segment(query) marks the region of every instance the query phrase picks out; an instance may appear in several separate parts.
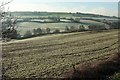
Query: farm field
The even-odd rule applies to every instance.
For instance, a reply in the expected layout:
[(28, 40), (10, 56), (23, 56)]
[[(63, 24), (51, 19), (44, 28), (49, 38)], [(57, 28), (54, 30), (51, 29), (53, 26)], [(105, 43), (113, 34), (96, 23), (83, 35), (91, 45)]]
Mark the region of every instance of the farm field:
[[(61, 13), (53, 12), (12, 12), (11, 14), (18, 19), (16, 24), (18, 33), (20, 36), (24, 37), (24, 33), (25, 35), (27, 31), (31, 31), (29, 32), (33, 33), (33, 29), (41, 28), (44, 34), (46, 32), (46, 28), (50, 28), (50, 32), (54, 32), (57, 28), (61, 32), (65, 31), (66, 26), (69, 27), (73, 26), (74, 27), (78, 29), (82, 24), (86, 30), (90, 29), (88, 27), (89, 25), (104, 26), (108, 28), (111, 26), (105, 23), (103, 23), (104, 21), (111, 22), (117, 21), (117, 18), (115, 17), (105, 16), (92, 14), (78, 13), (80, 14), (74, 13), (65, 13), (59, 12)], [(76, 21), (77, 19), (77, 23)], [(92, 19), (94, 20), (91, 20)]]
[(12, 12), (11, 14), (16, 17), (27, 18), (34, 18), (45, 17), (43, 18), (47, 17), (45, 18), (50, 17), (58, 17), (65, 18), (65, 17), (69, 18), (73, 17), (74, 18), (78, 17), (87, 18), (98, 19), (102, 20), (100, 19), (105, 20), (103, 19), (110, 20), (116, 20), (117, 18), (106, 16), (100, 15), (102, 16), (95, 14), (94, 14), (80, 13), (75, 15), (74, 13), (68, 13), (64, 12), (66, 13), (62, 12)]
[[(45, 28), (50, 28), (52, 32), (53, 31), (56, 29), (59, 29), (60, 31), (64, 31), (66, 26), (70, 26), (68, 27), (73, 26), (76, 28), (79, 28), (80, 25), (82, 25), (84, 24), (76, 23), (43, 23), (29, 22), (21, 22), (16, 24), (18, 25), (16, 26), (20, 26), (17, 28), (18, 32), (22, 35), (25, 34), (26, 31), (29, 30), (32, 32), (33, 29), (40, 28), (44, 31), (47, 29)], [(87, 25), (83, 25), (85, 26), (87, 26)]]
[(89, 32), (91, 31), (85, 32), (79, 32), (63, 34), (54, 34), (40, 37), (32, 38), (21, 40), (12, 41), (7, 43), (3, 43), (2, 45), (3, 57), (3, 68), (5, 69), (4, 74), (6, 76), (8, 76), (14, 78), (22, 78), (26, 77), (29, 78), (33, 77), (42, 78), (57, 78), (61, 77), (74, 65), (81, 63), (91, 63), (95, 61), (102, 60), (109, 58), (109, 56), (115, 52), (118, 52), (118, 30), (107, 30), (109, 31), (97, 32)]
[(107, 25), (105, 23), (97, 22), (98, 21), (86, 20), (80, 20), (80, 22), (88, 24), (101, 25)]

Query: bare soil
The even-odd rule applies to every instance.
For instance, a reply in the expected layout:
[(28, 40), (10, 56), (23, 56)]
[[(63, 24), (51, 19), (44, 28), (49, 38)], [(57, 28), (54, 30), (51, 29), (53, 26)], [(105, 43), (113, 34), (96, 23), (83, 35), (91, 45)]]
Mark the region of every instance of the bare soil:
[(65, 74), (64, 78), (65, 77), (66, 79), (69, 78), (72, 80), (72, 79), (83, 80), (109, 80), (109, 76), (113, 75), (115, 73), (120, 71), (120, 55), (119, 57), (118, 53), (116, 53), (111, 56), (111, 57), (104, 61), (98, 61), (98, 62), (87, 65), (88, 64), (80, 64), (73, 67), (74, 68), (70, 70)]

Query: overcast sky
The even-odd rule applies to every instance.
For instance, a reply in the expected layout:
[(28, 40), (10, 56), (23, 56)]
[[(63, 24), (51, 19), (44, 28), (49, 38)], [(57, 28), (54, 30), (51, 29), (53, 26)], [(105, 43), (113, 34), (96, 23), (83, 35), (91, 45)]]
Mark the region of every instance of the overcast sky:
[[(41, 11), (56, 12), (76, 12), (91, 13), (105, 15), (113, 16), (117, 16), (118, 14), (118, 0), (13, 0), (14, 1), (9, 4), (9, 5), (5, 6), (7, 7), (9, 6), (9, 10), (12, 11)], [(5, 2), (10, 1), (8, 0), (2, 0)]]

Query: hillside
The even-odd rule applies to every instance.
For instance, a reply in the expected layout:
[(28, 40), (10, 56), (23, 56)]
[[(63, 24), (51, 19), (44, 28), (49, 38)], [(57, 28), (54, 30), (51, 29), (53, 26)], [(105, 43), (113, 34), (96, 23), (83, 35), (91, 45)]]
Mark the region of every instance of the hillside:
[(63, 34), (56, 34), (33, 38), (22, 40), (5, 43), (2, 44), (3, 50), (2, 48), (3, 54), (3, 66), (4, 70), (3, 72), (5, 76), (8, 76), (14, 78), (18, 78), (29, 77), (27, 78), (34, 77), (57, 77), (61, 77), (74, 65), (81, 63), (89, 63), (100, 60), (104, 60), (108, 58), (109, 58), (109, 56), (115, 52), (118, 52), (118, 31), (116, 30), (107, 30), (109, 31), (97, 32), (79, 32)]
[(107, 16), (96, 14), (82, 13), (76, 12), (78, 13), (74, 13), (60, 12), (11, 12), (12, 15), (15, 16), (26, 18), (30, 18), (33, 17), (31, 18), (36, 17), (63, 17), (61, 18), (67, 17), (71, 18), (72, 17), (76, 17), (89, 18), (102, 18), (100, 19), (105, 18), (111, 19), (109, 18), (117, 19), (117, 17), (113, 16)]

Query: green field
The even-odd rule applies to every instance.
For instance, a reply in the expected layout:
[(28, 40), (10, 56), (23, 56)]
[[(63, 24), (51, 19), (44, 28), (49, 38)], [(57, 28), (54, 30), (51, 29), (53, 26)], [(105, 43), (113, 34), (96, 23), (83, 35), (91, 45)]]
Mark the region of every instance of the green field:
[(117, 44), (118, 38), (118, 31), (116, 30), (107, 30), (109, 31), (97, 32), (79, 32), (63, 34), (54, 34), (41, 37), (32, 38), (21, 40), (17, 40), (2, 44), (3, 58), (3, 68), (5, 68), (6, 69), (4, 73), (4, 75), (14, 78), (20, 78), (27, 77), (29, 78), (34, 76), (35, 77), (40, 77), (38, 78), (45, 77), (51, 77), (53, 78), (58, 77), (62, 77), (72, 66), (73, 65), (80, 63), (84, 63), (86, 62), (90, 63), (94, 61), (100, 60), (104, 60), (108, 58), (109, 58), (109, 56), (115, 52), (118, 52), (118, 42)]
[[(59, 31), (64, 31), (66, 26), (70, 27), (73, 26), (76, 28), (79, 28), (80, 25), (84, 25), (80, 23), (43, 23), (29, 22), (21, 22), (16, 24), (18, 25), (16, 26), (19, 26), (17, 29), (19, 33), (23, 35), (23, 33), (24, 35), (26, 31), (29, 30), (32, 32), (33, 29), (40, 28), (44, 31), (47, 29), (45, 28), (50, 28), (52, 32), (53, 31), (57, 29), (61, 30)], [(86, 24), (85, 26), (87, 26)]]
[(27, 18), (34, 18), (45, 17), (43, 18), (48, 17), (54, 17), (67, 18), (72, 18), (70, 17), (77, 18), (75, 17), (88, 18), (99, 19), (103, 19), (110, 20), (108, 19), (112, 20), (116, 20), (117, 18), (118, 17), (113, 17), (101, 15), (95, 14), (81, 13), (78, 14), (74, 13), (58, 12), (12, 12), (11, 14), (16, 17)]
[[(115, 17), (106, 16), (94, 14), (78, 13), (80, 14), (74, 13), (70, 13), (54, 12), (12, 12), (11, 14), (18, 19), (17, 25), (18, 27), (17, 29), (19, 34), (22, 35), (24, 35), (28, 30), (32, 32), (34, 30), (32, 29), (41, 28), (44, 33), (46, 29), (46, 28), (50, 28), (52, 33), (54, 31), (57, 29), (61, 30), (59, 31), (64, 31), (66, 26), (70, 27), (73, 26), (76, 28), (77, 28), (81, 25), (84, 25), (86, 27), (90, 25), (100, 25), (108, 27), (110, 26), (105, 23), (102, 22), (106, 21), (108, 22), (111, 21), (109, 22), (116, 21), (117, 21), (117, 18)], [(57, 22), (54, 21), (57, 21), (53, 19), (56, 18), (61, 20)], [(75, 22), (76, 19), (79, 22)], [(48, 21), (49, 22), (44, 22), (44, 21)]]

